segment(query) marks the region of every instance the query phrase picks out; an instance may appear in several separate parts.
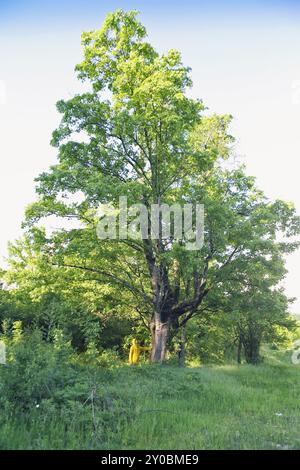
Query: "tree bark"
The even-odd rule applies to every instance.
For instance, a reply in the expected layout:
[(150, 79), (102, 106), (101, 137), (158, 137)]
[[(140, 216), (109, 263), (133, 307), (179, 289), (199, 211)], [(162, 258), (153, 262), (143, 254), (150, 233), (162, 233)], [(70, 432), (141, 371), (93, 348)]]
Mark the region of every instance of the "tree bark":
[(179, 351), (178, 355), (179, 365), (181, 367), (185, 367), (185, 347), (186, 331), (186, 327), (185, 323), (182, 327), (181, 332), (181, 337)]
[(151, 324), (152, 344), (151, 358), (151, 362), (156, 363), (162, 363), (165, 361), (167, 350), (167, 345), (169, 334), (170, 326), (168, 321), (164, 323), (155, 319)]
[(257, 338), (249, 337), (248, 340), (244, 342), (244, 349), (246, 362), (249, 364), (256, 364), (260, 363), (262, 358), (261, 357), (259, 352), (260, 350), (260, 342)]
[(242, 346), (242, 341), (240, 337), (239, 338), (238, 342), (237, 357), (237, 363), (240, 364), (241, 364), (241, 360)]

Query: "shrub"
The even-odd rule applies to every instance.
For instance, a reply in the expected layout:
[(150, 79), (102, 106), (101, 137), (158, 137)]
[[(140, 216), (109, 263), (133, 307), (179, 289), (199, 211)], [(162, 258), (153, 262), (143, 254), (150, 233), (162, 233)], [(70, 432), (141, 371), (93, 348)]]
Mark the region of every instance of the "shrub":
[(61, 347), (56, 347), (43, 341), (39, 330), (32, 333), (26, 333), (19, 337), (17, 341), (12, 340), (7, 343), (8, 360), (7, 365), (3, 367), (1, 375), (1, 401), (6, 400), (12, 404), (23, 409), (36, 405), (44, 399), (48, 399), (52, 397), (55, 390), (62, 389), (71, 383), (74, 383), (76, 376), (74, 366), (65, 364), (69, 355), (69, 351)]

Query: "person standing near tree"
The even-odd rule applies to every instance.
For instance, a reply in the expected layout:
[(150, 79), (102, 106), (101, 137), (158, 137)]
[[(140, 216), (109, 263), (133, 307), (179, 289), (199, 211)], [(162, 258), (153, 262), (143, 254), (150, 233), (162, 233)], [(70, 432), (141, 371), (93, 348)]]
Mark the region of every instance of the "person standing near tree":
[(133, 339), (129, 354), (129, 364), (132, 365), (136, 365), (139, 363), (139, 359), (141, 352), (146, 351), (150, 351), (151, 349), (150, 347), (146, 347), (140, 346), (138, 340), (134, 339)]

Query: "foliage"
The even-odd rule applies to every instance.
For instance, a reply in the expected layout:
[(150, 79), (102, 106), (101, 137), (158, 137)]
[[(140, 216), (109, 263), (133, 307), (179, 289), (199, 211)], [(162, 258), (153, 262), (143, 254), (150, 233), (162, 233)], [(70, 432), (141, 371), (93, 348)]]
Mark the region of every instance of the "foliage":
[[(190, 69), (183, 64), (179, 52), (173, 50), (161, 55), (146, 40), (146, 31), (135, 13), (119, 10), (108, 15), (101, 30), (84, 33), (82, 37), (84, 59), (76, 68), (79, 78), (89, 85), (91, 91), (58, 102), (57, 107), (62, 116), (60, 127), (53, 132), (52, 144), (58, 148), (58, 163), (37, 178), (39, 200), (27, 209), (25, 226), (29, 230), (24, 240), (11, 247), (11, 268), (8, 278), (31, 291), (29, 296), (48, 294), (50, 280), (53, 295), (73, 305), (78, 315), (76, 326), (82, 338), (73, 341), (86, 344), (79, 318), (87, 311), (99, 316), (103, 323), (107, 313), (115, 318), (124, 315), (125, 329), (119, 333), (126, 336), (128, 329), (143, 324), (152, 331), (152, 361), (164, 361), (169, 328), (177, 329), (193, 317), (212, 309), (231, 293), (248, 292), (254, 277), (262, 296), (266, 295), (285, 277), (284, 255), (296, 249), (297, 245), (291, 237), (299, 233), (300, 224), (293, 205), (280, 201), (269, 201), (256, 186), (254, 178), (246, 175), (244, 168), (231, 168), (223, 163), (232, 155), (233, 139), (229, 131), (231, 115), (205, 115), (203, 102), (189, 98), (188, 91), (192, 85)], [(200, 250), (188, 251), (188, 240), (164, 239), (160, 233), (157, 239), (97, 240), (96, 228), (101, 218), (98, 212), (99, 204), (109, 203), (117, 208), (120, 196), (127, 196), (129, 205), (143, 202), (150, 215), (150, 205), (201, 203), (205, 206), (204, 247)], [(64, 223), (61, 229), (48, 233), (40, 227), (40, 221), (50, 216), (77, 221), (76, 226)]]
[[(225, 164), (233, 153), (233, 138), (230, 133), (231, 115), (207, 115), (203, 102), (190, 98), (189, 91), (192, 85), (190, 68), (183, 65), (179, 51), (172, 50), (160, 55), (147, 40), (146, 31), (136, 13), (119, 10), (107, 16), (102, 29), (82, 34), (83, 60), (76, 68), (79, 78), (89, 86), (89, 91), (56, 104), (62, 121), (53, 134), (52, 143), (58, 150), (57, 163), (37, 178), (37, 201), (28, 207), (24, 224), (26, 231), (24, 238), (10, 245), (9, 269), (2, 275), (11, 291), (0, 291), (0, 316), (13, 320), (22, 320), (24, 326), (37, 327), (43, 332), (43, 338), (50, 343), (57, 328), (70, 338), (74, 350), (83, 352), (90, 348), (124, 351), (133, 335), (139, 334), (148, 344), (150, 332), (152, 336), (152, 361), (162, 362), (165, 358), (168, 337), (176, 336), (192, 319), (196, 319), (189, 342), (197, 337), (196, 326), (207, 327), (205, 335), (207, 343), (201, 352), (208, 358), (216, 332), (228, 331), (230, 339), (238, 328), (244, 352), (250, 362), (259, 361), (259, 346), (263, 340), (273, 341), (277, 327), (293, 327), (287, 316), (289, 301), (279, 287), (286, 273), (285, 255), (293, 252), (299, 246), (295, 238), (300, 232), (300, 221), (292, 204), (279, 200), (271, 201), (258, 189), (254, 178), (247, 175), (244, 168)], [(126, 239), (98, 240), (96, 228), (101, 219), (99, 204), (108, 203), (117, 208), (120, 196), (127, 196), (129, 205), (143, 202), (150, 216), (151, 204), (203, 204), (205, 211), (204, 244), (201, 250), (189, 250), (187, 237), (179, 241), (171, 237), (144, 240), (130, 236)], [(41, 225), (48, 216), (61, 221), (61, 228), (48, 231)], [(220, 318), (222, 311), (222, 328), (212, 318)], [(219, 360), (224, 352), (216, 352), (215, 360)]]
[(55, 390), (62, 389), (74, 383), (76, 377), (75, 372), (70, 367), (66, 369), (66, 362), (69, 357), (70, 353), (64, 342), (55, 342), (53, 347), (42, 341), (40, 332), (36, 331), (32, 333), (20, 335), (20, 330), (16, 330), (17, 325), (15, 325), (15, 334), (11, 340), (7, 340), (8, 362), (2, 373), (3, 382), (1, 390), (2, 399), (5, 397), (14, 407), (26, 409), (39, 404), (43, 400), (51, 398)]

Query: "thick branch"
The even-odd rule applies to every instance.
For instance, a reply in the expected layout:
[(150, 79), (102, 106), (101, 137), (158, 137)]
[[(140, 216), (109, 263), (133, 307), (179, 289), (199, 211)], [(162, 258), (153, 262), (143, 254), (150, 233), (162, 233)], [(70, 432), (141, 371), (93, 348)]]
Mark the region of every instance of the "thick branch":
[(51, 263), (54, 265), (60, 267), (72, 268), (95, 273), (106, 277), (113, 280), (114, 281), (118, 284), (120, 284), (127, 288), (131, 291), (134, 292), (142, 297), (146, 302), (151, 303), (151, 298), (135, 286), (131, 284), (125, 280), (118, 277), (113, 274), (109, 273), (105, 271), (83, 266), (68, 264), (63, 264), (63, 265), (55, 263)]

